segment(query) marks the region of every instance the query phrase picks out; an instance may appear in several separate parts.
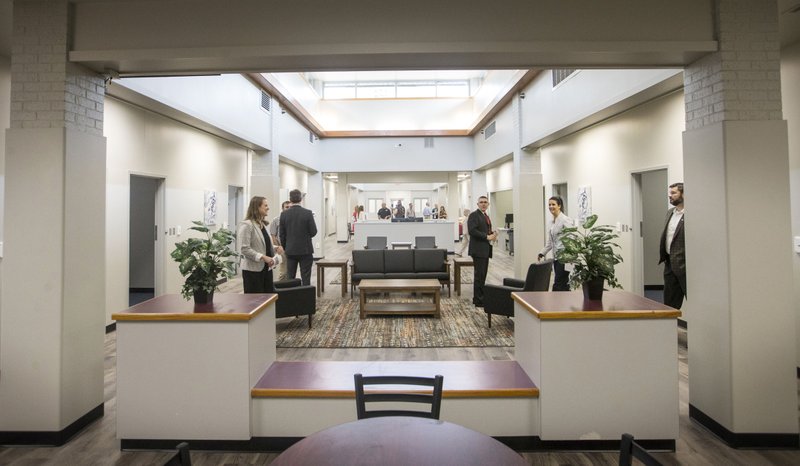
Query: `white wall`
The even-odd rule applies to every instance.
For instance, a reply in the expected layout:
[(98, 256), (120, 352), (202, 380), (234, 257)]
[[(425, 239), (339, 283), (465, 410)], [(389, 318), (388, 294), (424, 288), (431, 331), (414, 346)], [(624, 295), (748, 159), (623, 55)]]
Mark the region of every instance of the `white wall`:
[[(542, 168), (545, 186), (564, 181), (569, 182), (570, 196), (574, 196), (578, 187), (586, 185), (591, 186), (593, 213), (598, 214), (600, 224), (613, 224), (619, 222), (630, 225), (632, 220), (632, 173), (659, 167), (668, 166), (668, 182), (682, 181), (683, 166), (682, 133), (684, 126), (683, 93), (677, 92), (644, 105), (633, 109), (595, 126), (566, 137), (542, 148)], [(632, 289), (632, 234), (639, 234), (638, 227), (626, 233), (620, 233), (621, 254), (625, 262), (617, 266), (617, 276), (624, 289)], [(691, 210), (691, 193), (687, 193), (687, 205)], [(577, 199), (569, 199), (569, 205), (577, 205)], [(571, 212), (570, 217), (577, 218), (577, 212)], [(665, 202), (664, 213), (668, 207)]]
[(383, 100), (379, 99), (353, 100), (322, 100), (318, 103), (316, 117), (326, 131), (376, 131), (399, 130), (462, 130), (471, 126), (475, 117), (473, 110), (473, 100), (466, 98), (433, 99)]
[[(781, 52), (781, 73), (783, 114), (788, 126), (788, 136), (791, 203), (791, 225), (793, 237), (800, 237), (800, 82), (800, 42), (785, 48)], [(797, 335), (800, 335), (800, 254), (793, 253), (794, 285), (794, 305), (796, 313)], [(797, 366), (800, 367), (800, 345), (798, 345), (797, 354)]]
[(217, 220), (220, 226), (227, 218), (227, 199), (228, 185), (247, 186), (247, 149), (164, 117), (134, 107), (108, 97), (105, 106), (104, 132), (107, 139), (106, 244), (106, 307), (107, 323), (111, 323), (110, 314), (128, 307), (129, 191), (130, 173), (165, 178), (165, 207), (166, 227), (182, 227), (182, 236), (164, 236), (165, 248), (162, 264), (165, 272), (165, 292), (178, 293), (183, 283), (175, 262), (169, 257), (175, 242), (188, 238), (191, 221), (203, 219), (204, 191), (216, 190), (218, 202)]
[(526, 98), (521, 101), (524, 124), (522, 132), (522, 144), (527, 145), (544, 138), (564, 128), (667, 79), (681, 72), (681, 70), (658, 69), (648, 70), (579, 70), (562, 82), (554, 89), (552, 85), (552, 76), (550, 70), (543, 71), (525, 90)]
[(261, 91), (240, 74), (229, 74), (216, 76), (137, 78), (124, 78), (114, 82), (140, 94), (156, 100), (186, 114), (204, 121), (229, 133), (267, 149), (272, 149), (272, 134), (269, 130), (271, 116), (277, 111), (277, 105), (273, 105), (272, 113), (268, 113), (261, 108)]
[[(388, 137), (384, 138), (330, 138), (319, 141), (320, 151), (319, 170), (326, 172), (421, 172), (435, 171), (439, 172), (468, 171), (473, 169), (473, 143), (471, 137), (434, 137), (434, 148), (424, 148), (424, 138), (401, 138)], [(446, 176), (443, 181), (447, 181)]]

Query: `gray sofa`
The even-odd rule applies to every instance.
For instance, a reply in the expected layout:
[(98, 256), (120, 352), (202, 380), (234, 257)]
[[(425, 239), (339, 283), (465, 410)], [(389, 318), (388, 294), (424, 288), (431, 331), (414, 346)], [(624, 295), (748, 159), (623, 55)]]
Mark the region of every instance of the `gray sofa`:
[(403, 249), (391, 250), (387, 249), (377, 250), (364, 249), (366, 250), (353, 250), (353, 258), (351, 264), (351, 298), (354, 294), (355, 288), (362, 279), (438, 279), (443, 286), (447, 286), (449, 296), (451, 291), (450, 264), (447, 260), (447, 251), (443, 249)]

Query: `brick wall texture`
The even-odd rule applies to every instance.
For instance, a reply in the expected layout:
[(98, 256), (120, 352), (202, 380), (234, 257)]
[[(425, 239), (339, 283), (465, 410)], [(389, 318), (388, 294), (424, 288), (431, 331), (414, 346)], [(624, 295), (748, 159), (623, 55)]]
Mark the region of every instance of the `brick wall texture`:
[(105, 86), (104, 79), (96, 73), (67, 61), (69, 30), (69, 8), (67, 0), (18, 0), (14, 3), (11, 69), (11, 128), (70, 128), (102, 136)]
[(782, 120), (780, 81), (780, 44), (778, 18), (778, 8), (775, 0), (715, 0), (719, 51), (703, 58), (685, 68), (684, 73), (684, 84), (687, 131), (723, 121), (743, 121)]

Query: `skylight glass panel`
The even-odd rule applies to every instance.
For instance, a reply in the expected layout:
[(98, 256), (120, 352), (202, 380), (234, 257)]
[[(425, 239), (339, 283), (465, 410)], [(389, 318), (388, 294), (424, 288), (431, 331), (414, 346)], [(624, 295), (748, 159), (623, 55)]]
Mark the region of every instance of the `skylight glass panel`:
[(441, 98), (454, 97), (461, 97), (465, 98), (469, 97), (469, 83), (466, 81), (440, 81), (437, 83), (436, 96)]
[(323, 99), (352, 99), (356, 98), (356, 88), (354, 83), (325, 83), (323, 90)]

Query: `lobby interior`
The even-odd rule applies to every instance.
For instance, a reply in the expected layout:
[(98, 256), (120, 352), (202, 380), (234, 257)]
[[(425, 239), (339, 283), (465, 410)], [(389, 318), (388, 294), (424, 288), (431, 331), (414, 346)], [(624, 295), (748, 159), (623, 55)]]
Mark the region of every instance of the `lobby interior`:
[[(105, 330), (112, 314), (127, 306), (132, 280), (133, 183), (144, 180), (163, 196), (159, 221), (169, 245), (203, 212), (205, 193), (217, 192), (219, 223), (235, 223), (236, 200), (263, 193), (269, 199), (273, 214), (289, 189), (301, 188), (320, 225), (316, 256), (329, 258), (348, 251), (347, 223), (354, 204), (377, 198), (427, 198), (455, 212), (474, 207), (477, 195), (488, 194), (509, 205), (515, 219), (516, 251), (512, 257), (501, 252), (489, 281), (523, 274), (543, 244), (548, 219), (544, 200), (563, 186), (570, 208), (577, 210), (577, 189), (589, 187), (593, 212), (620, 230), (624, 262), (618, 270), (624, 289), (639, 293), (659, 280), (650, 270), (651, 250), (636, 236), (648, 213), (662, 223), (667, 197), (653, 210), (640, 205), (648, 186), (685, 180), (695, 228), (687, 230), (690, 257), (706, 257), (690, 267), (689, 288), (706, 291), (690, 297), (684, 308), (693, 378), (682, 379), (681, 400), (707, 414), (737, 441), (754, 434), (766, 442), (796, 434), (800, 260), (790, 244), (800, 233), (800, 29), (796, 1), (774, 1), (769, 59), (751, 58), (766, 70), (763, 110), (712, 121), (697, 116), (693, 79), (709, 59), (731, 60), (722, 53), (727, 39), (715, 29), (715, 9), (740, 8), (742, 2), (678, 2), (654, 18), (655, 1), (636, 8), (624, 22), (616, 15), (604, 25), (593, 24), (591, 13), (614, 16), (584, 4), (581, 13), (547, 1), (543, 11), (511, 1), (527, 15), (502, 11), (489, 18), (448, 1), (433, 24), (420, 25), (412, 13), (386, 7), (370, 13), (378, 28), (353, 19), (353, 11), (313, 2), (303, 6), (272, 6), (266, 31), (256, 41), (250, 36), (264, 25), (246, 12), (263, 12), (253, 1), (237, 2), (224, 14), (205, 3), (179, 21), (180, 9), (130, 2), (40, 2), (45, 5), (69, 4), (72, 9), (67, 75), (88, 76), (103, 89), (90, 130), (72, 128), (65, 116), (66, 135), (55, 138), (58, 149), (35, 163), (37, 126), (25, 124), (26, 114), (40, 112), (24, 92), (27, 75), (11, 19), (22, 21), (12, 6), (40, 3), (0, 1), (5, 24), (0, 39), (0, 151), (4, 186), (0, 311), (0, 413), (0, 431), (60, 431), (98, 405), (110, 402)], [(333, 82), (466, 82), (477, 90), (466, 98), (321, 98), (326, 78)], [(153, 292), (176, 293), (182, 279), (163, 251), (154, 251)], [(662, 457), (674, 463), (702, 464), (721, 454), (742, 465), (753, 460), (748, 452), (687, 456), (679, 441), (677, 453)], [(56, 198), (56, 248), (36, 248), (51, 223), (31, 216)], [(44, 276), (45, 292), (30, 280), (49, 253), (59, 256), (59, 266)], [(533, 465), (555, 460), (579, 465), (586, 457), (526, 456)], [(464, 351), (419, 351), (427, 358), (457, 359)], [(49, 363), (37, 368), (18, 363), (25, 352)], [(779, 463), (795, 453), (782, 451), (756, 460)], [(720, 157), (706, 160), (696, 154), (722, 144)], [(522, 30), (521, 17), (537, 18), (538, 31)], [(58, 374), (65, 369), (88, 375), (83, 383)], [(74, 163), (68, 147), (89, 153), (88, 160)], [(568, 78), (554, 85), (554, 70), (575, 69)], [(721, 137), (702, 132), (715, 125), (726, 126)], [(41, 396), (61, 400), (52, 406), (36, 406)], [(267, 462), (272, 456), (255, 454), (242, 462)], [(762, 90), (752, 89), (741, 101), (759, 100)], [(375, 357), (344, 350), (337, 358)], [(97, 435), (114, 438), (113, 424), (107, 426)], [(199, 39), (208, 23), (221, 27)], [(404, 79), (403, 73), (415, 70), (429, 73)], [(144, 22), (153, 26), (149, 36), (137, 27)], [(137, 461), (113, 452), (120, 464)], [(238, 19), (236, 26), (227, 26), (220, 16)], [(325, 357), (312, 350), (294, 357)], [(678, 41), (671, 27), (677, 23), (683, 28)], [(496, 223), (506, 212), (491, 211)], [(32, 380), (48, 381), (33, 391)], [(388, 349), (379, 358), (398, 358)], [(32, 335), (50, 335), (46, 344)], [(325, 72), (348, 71), (344, 78)], [(74, 276), (87, 283), (75, 288)], [(749, 79), (733, 78), (734, 87)], [(29, 293), (42, 293), (32, 304)]]

